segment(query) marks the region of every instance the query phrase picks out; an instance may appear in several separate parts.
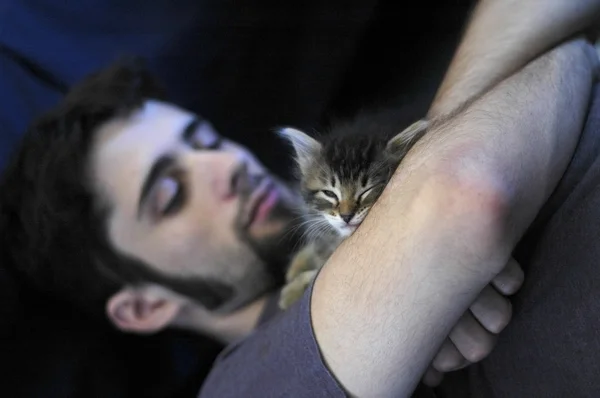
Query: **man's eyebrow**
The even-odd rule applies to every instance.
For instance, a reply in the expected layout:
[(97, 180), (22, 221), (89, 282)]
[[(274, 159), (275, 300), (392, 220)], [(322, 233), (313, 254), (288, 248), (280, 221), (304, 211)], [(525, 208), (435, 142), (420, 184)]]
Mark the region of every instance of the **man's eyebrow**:
[(203, 119), (197, 116), (193, 118), (192, 118), (188, 124), (185, 127), (182, 133), (182, 140), (185, 142), (189, 142), (198, 129), (201, 124), (203, 123)]
[(175, 161), (174, 157), (170, 155), (162, 155), (153, 165), (146, 177), (143, 184), (141, 189), (140, 194), (138, 205), (138, 218), (140, 218), (142, 213), (143, 208), (153, 187), (159, 178), (164, 174), (167, 169), (171, 168)]

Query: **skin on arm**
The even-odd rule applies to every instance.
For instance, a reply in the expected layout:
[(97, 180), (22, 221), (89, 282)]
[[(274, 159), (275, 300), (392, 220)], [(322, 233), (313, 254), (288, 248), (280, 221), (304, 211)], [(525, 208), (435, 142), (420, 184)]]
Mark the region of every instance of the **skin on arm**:
[[(511, 74), (520, 69), (528, 62), (579, 30), (583, 26), (589, 26), (599, 16), (600, 0), (570, 1), (559, 0), (541, 1), (518, 0), (518, 4), (513, 0), (491, 0), (478, 2), (458, 49), (428, 114), (428, 118), (447, 117), (473, 99), (478, 97)], [(443, 345), (424, 377), (425, 384), (435, 385), (442, 381), (442, 372), (456, 369), (457, 364), (468, 364), (482, 359), (491, 352), (496, 338), (483, 323), (479, 324), (468, 318), (472, 315), (466, 312)], [(501, 314), (497, 310), (502, 303), (506, 322), (511, 318), (507, 308), (510, 303), (497, 294), (487, 287), (472, 306), (481, 314)], [(483, 297), (489, 303), (497, 303), (492, 307), (482, 307), (479, 302)], [(456, 330), (462, 332), (457, 338)], [(515, 12), (518, 6), (519, 13)]]
[[(468, 101), (479, 96), (528, 62), (560, 41), (577, 31), (578, 27), (589, 26), (598, 14), (600, 1), (547, 2), (520, 0), (519, 4), (509, 1), (481, 1), (476, 8), (456, 54), (428, 115), (429, 119), (450, 114)], [(501, 318), (504, 326), (510, 318), (509, 302), (488, 286), (471, 306), (471, 314), (465, 313), (451, 332), (424, 377), (425, 384), (434, 385), (441, 381), (443, 372), (480, 360), (489, 354), (495, 342), (495, 333), (478, 316), (479, 324), (472, 319), (475, 313), (485, 316), (489, 314), (504, 314), (493, 320), (496, 324)], [(520, 14), (514, 12), (516, 6), (520, 7)], [(481, 305), (481, 301), (494, 304)], [(517, 265), (511, 268), (521, 270)], [(515, 281), (523, 280), (517, 277)]]
[(506, 264), (514, 246), (554, 187), (567, 165), (581, 130), (590, 94), (596, 59), (596, 53), (581, 40), (562, 46), (537, 60), (484, 95), (455, 117), (435, 126), (414, 148), (400, 167), (378, 203), (359, 229), (336, 251), (317, 278), (313, 291), (311, 306), (313, 327), (323, 358), (340, 383), (350, 394), (358, 396), (409, 396), (451, 329), (479, 293)]
[(589, 27), (600, 18), (600, 0), (483, 0), (478, 3), (447, 73), (433, 103), (428, 115), (430, 119), (451, 113), (466, 102), (484, 93), (504, 79), (519, 70), (528, 63), (566, 39)]

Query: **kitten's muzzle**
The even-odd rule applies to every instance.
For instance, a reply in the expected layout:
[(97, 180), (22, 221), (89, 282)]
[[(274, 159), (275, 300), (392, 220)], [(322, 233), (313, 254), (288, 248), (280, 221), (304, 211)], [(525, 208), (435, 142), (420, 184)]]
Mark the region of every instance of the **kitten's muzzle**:
[(346, 221), (346, 224), (350, 224), (351, 221), (355, 214), (356, 213), (349, 213), (341, 214), (340, 212), (340, 216), (345, 223)]

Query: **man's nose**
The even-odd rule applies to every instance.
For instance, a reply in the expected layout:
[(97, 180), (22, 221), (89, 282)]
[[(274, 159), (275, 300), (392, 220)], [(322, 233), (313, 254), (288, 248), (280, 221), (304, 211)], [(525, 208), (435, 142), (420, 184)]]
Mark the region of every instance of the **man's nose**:
[(250, 174), (248, 162), (241, 162), (238, 166), (233, 172), (230, 179), (230, 192), (236, 195), (244, 195), (249, 193), (257, 187), (265, 177), (261, 174)]
[(241, 162), (235, 167), (230, 175), (229, 182), (229, 188), (228, 188), (230, 195), (237, 195), (244, 190), (247, 184), (248, 174), (247, 162)]
[(222, 151), (216, 151), (214, 152), (201, 152), (191, 153), (188, 158), (190, 171), (197, 182), (204, 181), (209, 184), (199, 188), (207, 194), (213, 195), (220, 200), (226, 200), (231, 199), (241, 194), (245, 190), (248, 185), (248, 166), (244, 157), (234, 153)]

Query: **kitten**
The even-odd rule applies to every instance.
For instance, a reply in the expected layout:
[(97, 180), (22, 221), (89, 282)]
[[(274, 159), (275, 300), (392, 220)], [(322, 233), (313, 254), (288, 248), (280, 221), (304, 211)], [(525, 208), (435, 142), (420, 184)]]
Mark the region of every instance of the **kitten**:
[(380, 195), (401, 161), (412, 146), (426, 131), (429, 122), (421, 120), (402, 130), (404, 126), (397, 116), (397, 112), (387, 110), (382, 112), (360, 115), (355, 119), (334, 126), (327, 134), (318, 139), (296, 129), (288, 127), (279, 130), (279, 134), (289, 141), (294, 148), (300, 181), (300, 190), (306, 206), (306, 217), (308, 244), (295, 255), (286, 276), (286, 284), (280, 296), (279, 306), (284, 310), (300, 297), (339, 244), (356, 230)]

